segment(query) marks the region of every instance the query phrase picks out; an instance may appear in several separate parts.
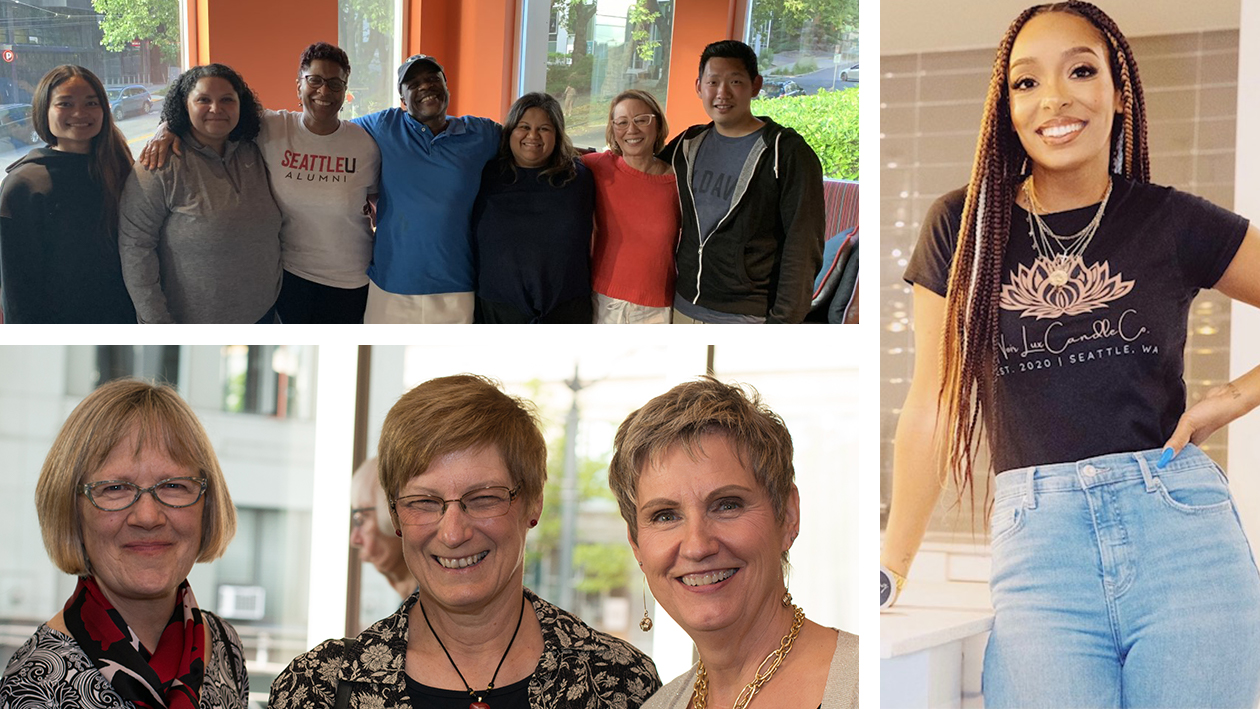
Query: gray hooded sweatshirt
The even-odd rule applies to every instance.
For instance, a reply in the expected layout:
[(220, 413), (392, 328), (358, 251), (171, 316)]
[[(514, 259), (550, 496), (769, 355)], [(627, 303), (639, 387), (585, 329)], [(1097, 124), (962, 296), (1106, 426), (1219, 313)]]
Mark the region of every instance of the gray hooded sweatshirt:
[(253, 141), (227, 142), (223, 156), (182, 134), (183, 156), (173, 155), (163, 167), (150, 171), (137, 164), (127, 181), (120, 204), (119, 246), (124, 280), (134, 302), (140, 323), (255, 323), (273, 306), (279, 293), (282, 277), (279, 234), (282, 217), (271, 192), (266, 168)]

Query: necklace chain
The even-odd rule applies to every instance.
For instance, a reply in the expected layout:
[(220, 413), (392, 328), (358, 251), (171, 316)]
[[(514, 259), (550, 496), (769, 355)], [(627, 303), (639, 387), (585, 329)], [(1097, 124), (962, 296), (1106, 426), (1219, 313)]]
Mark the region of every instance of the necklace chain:
[[(471, 688), (459, 669), (446, 647), (434, 629), (421, 602), (417, 600), (426, 624), (451, 663), (470, 695), (480, 704), (483, 696)], [(522, 595), (521, 609), (516, 628), (486, 690), (483, 694), (487, 694), (493, 690), (497, 675), (508, 655), (521, 626), (523, 618), (526, 598)]]
[[(732, 709), (746, 709), (763, 685), (771, 679), (790, 651), (803, 625), (805, 617), (802, 609), (793, 604), (793, 623), (789, 631), (782, 639), (779, 647), (773, 650), (758, 667), (753, 680), (746, 685), (737, 697)], [(700, 660), (696, 678), (693, 686), (692, 709), (706, 709), (708, 696), (707, 674), (703, 660)]]
[(1029, 233), (1039, 260), (1044, 259), (1050, 284), (1057, 289), (1067, 283), (1073, 262), (1079, 260), (1092, 241), (1100, 225), (1113, 188), (1113, 182), (1108, 177), (1108, 184), (1094, 217), (1077, 233), (1064, 236), (1056, 234), (1042, 218), (1044, 211), (1036, 200), (1033, 176), (1030, 175), (1021, 186), (1029, 204), (1028, 215)]

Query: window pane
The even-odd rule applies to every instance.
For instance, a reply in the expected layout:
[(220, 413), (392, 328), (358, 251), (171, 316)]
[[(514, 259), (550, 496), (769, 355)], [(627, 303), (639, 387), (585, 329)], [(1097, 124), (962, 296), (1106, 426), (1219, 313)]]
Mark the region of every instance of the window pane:
[(41, 78), (51, 69), (64, 64), (78, 64), (95, 73), (107, 87), (109, 107), (128, 141), (150, 134), (155, 126), (166, 86), (179, 73), (180, 29), (177, 0), (96, 0), (95, 7), (72, 7), (63, 2), (48, 8), (15, 2), (0, 3), (0, 42), (4, 48), (0, 63), (0, 162), (7, 165), (43, 143), (34, 132), (30, 117), (33, 94)]
[(396, 71), (402, 57), (398, 55), (396, 38), (398, 21), (395, 10), (395, 0), (339, 0), (339, 45), (346, 52), (352, 68), (343, 118), (352, 118), (398, 105), (398, 94), (396, 86)]
[(665, 108), (674, 3), (670, 0), (565, 0), (553, 3), (548, 39), (546, 91), (560, 100), (565, 112), (568, 133), (575, 146), (603, 147), (609, 101), (624, 89), (648, 90)]

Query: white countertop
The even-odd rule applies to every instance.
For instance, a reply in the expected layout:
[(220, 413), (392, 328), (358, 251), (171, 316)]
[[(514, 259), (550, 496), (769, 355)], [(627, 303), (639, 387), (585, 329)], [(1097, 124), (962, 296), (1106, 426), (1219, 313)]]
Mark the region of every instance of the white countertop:
[(881, 612), (881, 660), (905, 655), (970, 637), (990, 630), (993, 616), (987, 584), (970, 582), (911, 582), (893, 607)]

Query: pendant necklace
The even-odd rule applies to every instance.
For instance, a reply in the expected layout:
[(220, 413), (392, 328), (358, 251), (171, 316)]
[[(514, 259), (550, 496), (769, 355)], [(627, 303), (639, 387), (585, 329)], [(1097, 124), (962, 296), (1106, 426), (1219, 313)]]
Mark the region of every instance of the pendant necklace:
[(422, 604), (417, 600), (426, 624), (444, 652), (474, 701), (470, 703), (469, 709), (490, 709), (489, 705), (483, 701), (483, 697), (488, 695), (494, 688), (494, 682), (510, 650), (519, 631), (523, 617), (525, 606), (525, 598), (523, 594), (520, 614), (516, 628), (487, 688), (484, 692), (477, 692), (471, 688), (433, 627)]
[(1077, 233), (1065, 236), (1061, 236), (1053, 232), (1038, 212), (1045, 212), (1036, 201), (1032, 175), (1023, 182), (1022, 188), (1029, 204), (1028, 214), (1029, 234), (1038, 255), (1037, 261), (1041, 263), (1050, 285), (1057, 289), (1068, 282), (1071, 270), (1076, 263), (1081, 261), (1082, 255), (1093, 239), (1101, 222), (1112, 191), (1113, 184), (1109, 176), (1107, 188), (1093, 218)]

